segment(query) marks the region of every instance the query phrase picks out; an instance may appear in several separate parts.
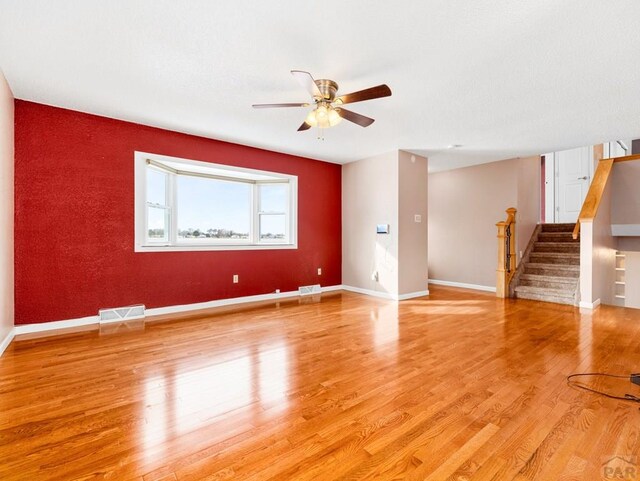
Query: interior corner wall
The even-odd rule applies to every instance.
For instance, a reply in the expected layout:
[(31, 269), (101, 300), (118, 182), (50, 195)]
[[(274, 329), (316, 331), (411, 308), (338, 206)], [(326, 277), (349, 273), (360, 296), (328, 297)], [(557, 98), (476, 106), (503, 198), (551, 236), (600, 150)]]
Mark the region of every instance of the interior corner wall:
[[(611, 224), (629, 224), (640, 225), (640, 190), (638, 187), (640, 184), (640, 161), (617, 162), (613, 169), (610, 183), (611, 187)], [(626, 251), (640, 251), (640, 236), (632, 236), (626, 237), (622, 236), (618, 238), (618, 249)], [(640, 146), (640, 141), (634, 140), (634, 146)]]
[[(398, 261), (399, 269), (398, 292), (400, 296), (427, 291), (428, 283), (428, 159), (405, 151), (398, 151), (399, 185), (398, 213), (399, 233)], [(415, 217), (419, 215), (419, 222)]]
[[(397, 296), (398, 290), (398, 152), (394, 151), (385, 154), (349, 163), (342, 166), (342, 213), (343, 231), (342, 254), (342, 283), (346, 286), (378, 292), (385, 295)], [(376, 234), (376, 224), (390, 224), (389, 234)], [(378, 272), (378, 281), (371, 278), (374, 272)]]
[(530, 157), (517, 159), (518, 165), (518, 184), (517, 203), (515, 207), (518, 209), (516, 229), (517, 233), (516, 243), (517, 247), (518, 263), (520, 258), (520, 253), (524, 253), (536, 226), (541, 220), (541, 212), (540, 207), (542, 202), (541, 195), (542, 172), (540, 158), (539, 156)]
[(617, 250), (621, 251), (640, 252), (640, 237), (636, 236), (621, 236), (616, 239), (618, 240), (617, 245)]
[(617, 248), (617, 241), (611, 234), (611, 224), (612, 186), (609, 182), (605, 188), (597, 214), (593, 221), (592, 240), (593, 238), (592, 263), (592, 303), (600, 299), (601, 304), (613, 304), (614, 299), (615, 275), (615, 256)]
[[(98, 309), (142, 303), (150, 308), (181, 305), (254, 295), (297, 290), (300, 285), (319, 284), (329, 286), (341, 284), (341, 165), (248, 147), (43, 105), (17, 100), (15, 104), (15, 324), (41, 323), (97, 315)], [(171, 252), (134, 252), (134, 151), (148, 152), (202, 161), (284, 173), (298, 176), (298, 249)], [(240, 283), (232, 283), (233, 274), (239, 274)], [(322, 268), (322, 276), (318, 276), (317, 268)]]
[(625, 252), (625, 295), (624, 306), (640, 309), (640, 252)]
[(1, 70), (0, 73), (0, 343), (11, 333), (14, 326), (14, 99), (9, 86)]
[(640, 224), (640, 187), (640, 161), (629, 161), (627, 162), (619, 162), (615, 164), (612, 170), (610, 185), (611, 185), (611, 220), (613, 224)]
[(496, 223), (506, 218), (505, 210), (510, 207), (518, 209), (516, 223), (516, 240), (519, 252), (524, 250), (540, 217), (540, 156), (505, 160), (429, 174), (428, 208), (429, 234), (428, 244), (429, 252), (429, 279), (494, 288), (496, 285), (497, 252)]

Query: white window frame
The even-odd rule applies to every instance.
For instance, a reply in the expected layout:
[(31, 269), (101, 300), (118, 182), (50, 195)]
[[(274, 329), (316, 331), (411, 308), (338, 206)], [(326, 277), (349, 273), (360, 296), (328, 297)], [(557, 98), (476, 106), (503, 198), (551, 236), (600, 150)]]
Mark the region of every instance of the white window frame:
[[(174, 187), (172, 184), (174, 183), (172, 178), (167, 171), (150, 166), (154, 170), (156, 170), (166, 176), (165, 181), (165, 200), (164, 204), (158, 204), (149, 202), (145, 195), (145, 225), (147, 224), (147, 220), (149, 209), (150, 207), (164, 209), (165, 223), (169, 220), (168, 225), (167, 241), (163, 239), (153, 239), (148, 237), (148, 228), (145, 227), (144, 233), (146, 245), (165, 245), (171, 241), (171, 233), (173, 230), (171, 227), (171, 220), (175, 217), (172, 213)], [(146, 195), (146, 175), (147, 171), (145, 169), (145, 193)]]
[[(205, 162), (136, 151), (134, 157), (135, 209), (134, 215), (135, 241), (134, 252), (245, 250), (297, 249), (297, 176), (292, 175)], [(222, 241), (209, 243), (191, 242), (178, 239), (177, 188), (177, 175), (193, 175), (228, 181), (252, 184), (250, 205), (252, 206), (249, 239), (245, 240)], [(260, 241), (260, 216), (264, 214), (259, 211), (259, 186), (268, 183), (288, 183), (288, 201), (285, 213), (287, 238), (285, 242)], [(147, 218), (148, 207), (147, 196), (147, 168), (149, 167), (168, 172), (166, 201), (169, 211), (169, 241), (148, 239)], [(179, 163), (184, 166), (184, 170), (171, 172), (172, 168), (163, 164), (167, 162)], [(214, 169), (216, 174), (202, 174), (202, 169)]]

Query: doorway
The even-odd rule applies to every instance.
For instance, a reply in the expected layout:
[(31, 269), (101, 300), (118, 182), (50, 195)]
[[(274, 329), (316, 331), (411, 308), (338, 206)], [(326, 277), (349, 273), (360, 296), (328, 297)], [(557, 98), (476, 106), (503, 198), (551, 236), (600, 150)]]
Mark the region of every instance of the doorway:
[(578, 216), (587, 193), (593, 173), (593, 147), (590, 146), (545, 154), (544, 171), (545, 195), (545, 214), (544, 218), (546, 223), (577, 223)]
[[(548, 153), (543, 156), (542, 169), (542, 187), (543, 197), (541, 209), (543, 214), (542, 221), (546, 223), (576, 223), (590, 185), (595, 166), (594, 151), (593, 146), (589, 146), (557, 152)], [(627, 144), (621, 141), (603, 143), (603, 158), (612, 158), (627, 155)]]

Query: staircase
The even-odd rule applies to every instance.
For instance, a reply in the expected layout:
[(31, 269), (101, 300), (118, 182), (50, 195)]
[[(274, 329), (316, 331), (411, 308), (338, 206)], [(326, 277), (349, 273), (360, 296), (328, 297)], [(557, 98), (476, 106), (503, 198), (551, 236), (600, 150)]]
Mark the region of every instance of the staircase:
[(576, 224), (542, 224), (535, 232), (523, 264), (524, 268), (514, 279), (515, 287), (514, 291), (515, 297), (519, 298), (573, 305), (578, 305), (578, 284), (580, 271), (580, 239), (574, 240), (571, 234)]

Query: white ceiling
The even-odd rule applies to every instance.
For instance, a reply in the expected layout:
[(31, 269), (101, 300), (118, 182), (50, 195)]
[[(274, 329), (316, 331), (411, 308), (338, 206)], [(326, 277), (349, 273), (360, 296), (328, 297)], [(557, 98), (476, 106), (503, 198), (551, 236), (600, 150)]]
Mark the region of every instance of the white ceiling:
[[(437, 170), (591, 144), (606, 140), (640, 137), (640, 3), (636, 0), (360, 0), (354, 1), (248, 0), (122, 0), (109, 2), (94, 0), (0, 0), (0, 64), (17, 98), (29, 100), (180, 131), (341, 163), (401, 148), (430, 157), (433, 169)], [(346, 122), (326, 131), (324, 141), (317, 140), (315, 131), (296, 132), (306, 113), (305, 109), (253, 110), (251, 103), (306, 102), (308, 98), (288, 72), (292, 69), (308, 70), (317, 78), (331, 78), (339, 83), (342, 94), (386, 82), (394, 92), (392, 97), (351, 105), (353, 110), (377, 119), (371, 127), (363, 128)], [(460, 149), (446, 150), (448, 144), (463, 144)]]

